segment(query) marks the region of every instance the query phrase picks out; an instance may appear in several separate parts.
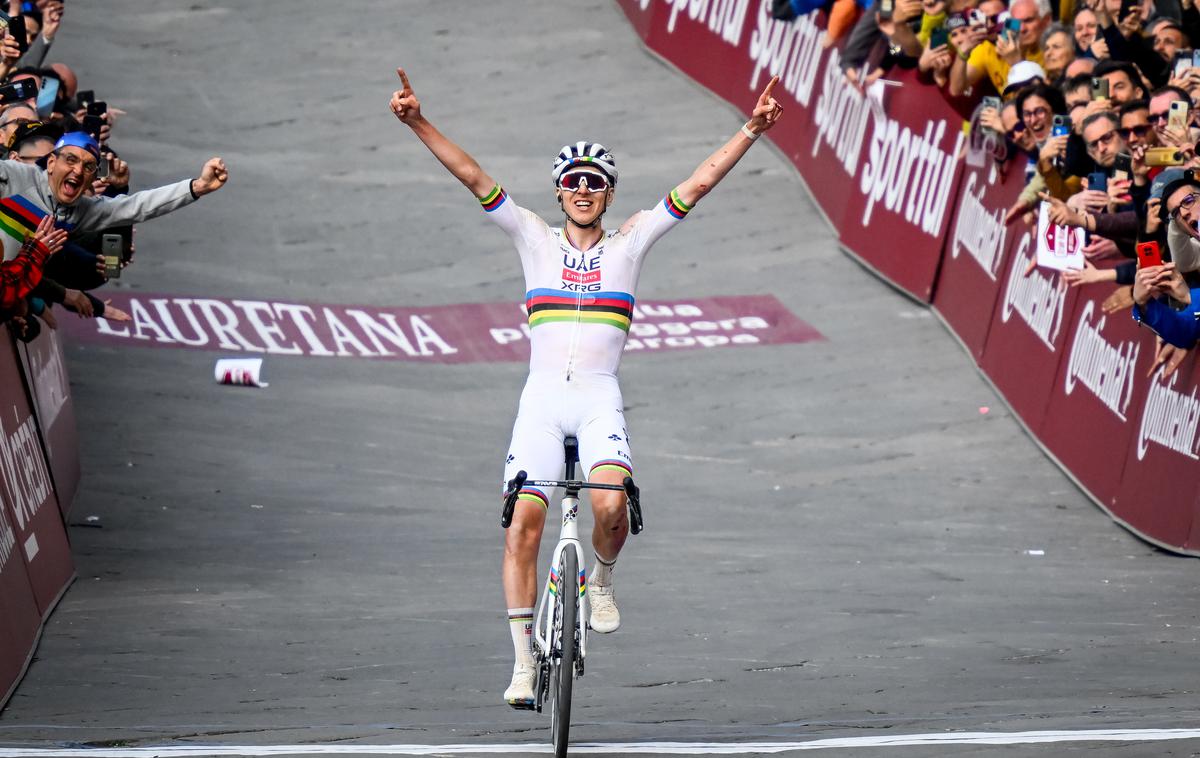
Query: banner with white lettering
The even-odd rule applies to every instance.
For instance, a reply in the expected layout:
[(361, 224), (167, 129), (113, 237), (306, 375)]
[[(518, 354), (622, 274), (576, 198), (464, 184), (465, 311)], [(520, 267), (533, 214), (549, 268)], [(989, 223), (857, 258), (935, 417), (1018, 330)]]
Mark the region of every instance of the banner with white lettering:
[(31, 407), (20, 371), (20, 363), (11, 335), (5, 334), (0, 340), (0, 497), (15, 529), (16, 549), (25, 563), (41, 617), (48, 613), (73, 576), (74, 571), (65, 529)]
[[(449, 363), (529, 360), (529, 327), (523, 305), (512, 303), (472, 304), (412, 308), (308, 304), (292, 302), (237, 300), (113, 292), (113, 304), (131, 314), (131, 323), (65, 319), (74, 340), (91, 343), (189, 348), (226, 352), (337, 358), (364, 358)], [(822, 338), (816, 330), (792, 314), (772, 295), (637, 302), (625, 352), (659, 352), (804, 342)]]
[(1114, 513), (1132, 528), (1166, 545), (1185, 545), (1189, 550), (1200, 551), (1200, 453), (1200, 367), (1195, 360), (1187, 360), (1171, 377), (1164, 379), (1160, 368), (1147, 378), (1143, 367), (1152, 364), (1153, 342), (1146, 339), (1143, 328), (1143, 357), (1139, 361), (1137, 381), (1140, 397), (1137, 411), (1129, 415), (1132, 436), (1123, 475), (1113, 508)]
[(1067, 322), (1070, 328), (1039, 434), (1044, 444), (1100, 502), (1112, 507), (1119, 487), (1136, 420), (1140, 415), (1153, 353), (1153, 336), (1148, 330), (1140, 328), (1126, 309), (1110, 314), (1104, 313), (1101, 303), (1112, 290), (1112, 286), (1092, 286), (1083, 289)]
[(617, 0), (649, 47), (688, 75), (748, 114), (762, 89), (774, 74), (781, 78), (773, 94), (785, 107), (786, 117), (770, 136), (806, 178), (815, 200), (838, 231), (843, 246), (894, 283), (924, 300), (930, 298), (949, 213), (958, 188), (963, 141), (962, 116), (932, 89), (917, 82), (915, 73), (894, 69), (866, 91), (850, 84), (842, 73), (839, 47), (823, 48), (824, 18), (817, 12), (786, 22), (770, 17), (770, 0)]
[(1062, 288), (1058, 272), (1032, 266), (1035, 260), (1032, 230), (1022, 225), (1013, 229), (1022, 231), (1015, 242), (1016, 249), (1002, 266), (1001, 288), (980, 365), (1015, 411), (1035, 434), (1040, 426), (1064, 350), (1064, 346), (1071, 328), (1069, 318), (1074, 311), (1078, 290)]
[(61, 340), (58, 331), (46, 329), (30, 344), (19, 343), (18, 349), (33, 398), (37, 422), (42, 434), (59, 505), (65, 519), (75, 498), (81, 473), (76, 421)]
[(957, 199), (938, 275), (933, 304), (977, 361), (981, 358), (1000, 294), (1004, 291), (1005, 282), (1001, 275), (1004, 262), (1017, 253), (1024, 225), (1007, 226), (1004, 221), (1008, 209), (1013, 205), (1025, 183), (1023, 174), (1013, 162), (1000, 166), (988, 155), (984, 168), (966, 168), (962, 189)]
[(34, 596), (25, 564), (21, 557), (16, 531), (10, 519), (7, 508), (0, 508), (0, 708), (5, 703), (15, 687), (36, 641), (42, 617)]

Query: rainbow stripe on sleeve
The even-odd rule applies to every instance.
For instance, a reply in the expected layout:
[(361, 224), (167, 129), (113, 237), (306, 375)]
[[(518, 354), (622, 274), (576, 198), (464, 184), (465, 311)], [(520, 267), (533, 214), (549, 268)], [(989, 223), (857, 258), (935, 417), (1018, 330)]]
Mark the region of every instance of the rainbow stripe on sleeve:
[(626, 476), (632, 476), (632, 470), (628, 464), (620, 460), (610, 459), (600, 461), (593, 465), (590, 473), (593, 474), (598, 471), (606, 470), (611, 471), (615, 471), (622, 473)]
[(0, 200), (0, 230), (18, 240), (22, 240), (37, 227), (45, 212), (20, 195), (15, 195)]
[(488, 194), (486, 197), (478, 199), (485, 211), (490, 213), (498, 208), (504, 203), (507, 198), (507, 193), (497, 184)]
[(664, 199), (663, 203), (668, 212), (677, 219), (683, 219), (693, 207), (684, 203), (678, 194), (677, 189), (673, 189)]
[(536, 289), (527, 292), (526, 303), (528, 314), (528, 322), (531, 328), (554, 322), (574, 322), (609, 325), (628, 333), (632, 321), (634, 298), (630, 294), (618, 292), (602, 292), (565, 296), (557, 289)]

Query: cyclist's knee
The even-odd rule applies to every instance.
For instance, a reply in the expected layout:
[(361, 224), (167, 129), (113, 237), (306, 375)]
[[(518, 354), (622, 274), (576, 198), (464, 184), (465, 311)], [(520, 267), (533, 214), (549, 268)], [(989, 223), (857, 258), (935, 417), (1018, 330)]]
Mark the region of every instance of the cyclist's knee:
[(511, 524), (506, 531), (505, 538), (506, 551), (511, 553), (524, 554), (531, 552), (536, 552), (540, 542), (545, 521), (545, 513), (535, 506), (518, 504)]
[(621, 524), (627, 518), (626, 503), (626, 497), (624, 492), (592, 490), (592, 505), (594, 518), (605, 523)]

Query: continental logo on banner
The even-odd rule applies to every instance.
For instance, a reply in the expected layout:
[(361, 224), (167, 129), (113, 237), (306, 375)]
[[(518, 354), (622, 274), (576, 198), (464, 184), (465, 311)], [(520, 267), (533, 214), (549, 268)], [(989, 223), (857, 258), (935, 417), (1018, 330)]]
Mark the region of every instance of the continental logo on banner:
[(1051, 352), (1055, 352), (1055, 343), (1062, 325), (1066, 294), (1065, 289), (1061, 288), (1056, 274), (1045, 275), (1040, 268), (1036, 268), (1026, 277), (1026, 264), (1033, 260), (1027, 255), (1031, 244), (1031, 234), (1027, 231), (1021, 240), (1010, 271), (1001, 312), (1001, 321), (1007, 324), (1015, 311)]
[[(10, 431), (10, 421), (5, 413), (0, 423), (0, 470), (7, 493), (11, 498), (12, 511), (18, 531), (25, 532), (42, 506), (47, 502), (52, 491), (51, 482), (32, 415), (28, 415)], [(11, 405), (11, 419), (16, 420), (20, 418), (18, 408)]]
[(1161, 366), (1153, 377), (1143, 411), (1137, 442), (1137, 459), (1143, 461), (1149, 449), (1149, 443), (1155, 443), (1193, 460), (1200, 460), (1200, 438), (1197, 433), (1200, 422), (1200, 400), (1197, 396), (1197, 386), (1193, 385), (1191, 393), (1186, 395), (1173, 389), (1179, 376), (1176, 372), (1166, 384), (1162, 380)]
[(1126, 420), (1126, 413), (1134, 391), (1135, 368), (1140, 346), (1132, 341), (1122, 342), (1116, 346), (1111, 345), (1102, 334), (1107, 318), (1103, 314), (1094, 326), (1091, 319), (1095, 312), (1095, 302), (1089, 300), (1085, 306), (1079, 320), (1073, 345), (1069, 356), (1064, 388), (1067, 395), (1072, 394), (1077, 381), (1086, 387), (1111, 411), (1122, 421)]
[(996, 281), (1004, 253), (1007, 228), (1004, 222), (1005, 210), (998, 208), (991, 212), (984, 204), (982, 199), (987, 189), (987, 184), (980, 180), (978, 172), (973, 171), (968, 174), (962, 196), (952, 240), (951, 257), (957, 260), (961, 250), (965, 250), (972, 259), (976, 261), (992, 281)]
[(7, 518), (0, 514), (0, 574), (7, 564), (13, 552), (16, 542), (16, 536), (8, 522)]

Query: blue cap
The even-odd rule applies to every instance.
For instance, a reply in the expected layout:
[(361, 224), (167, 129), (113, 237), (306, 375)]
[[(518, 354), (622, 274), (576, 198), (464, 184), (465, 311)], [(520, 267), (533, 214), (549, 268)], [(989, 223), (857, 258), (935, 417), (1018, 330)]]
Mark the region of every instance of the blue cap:
[(54, 147), (55, 152), (66, 146), (74, 146), (85, 150), (92, 154), (98, 162), (101, 158), (101, 153), (99, 144), (96, 139), (86, 132), (77, 131), (65, 133), (57, 142)]

